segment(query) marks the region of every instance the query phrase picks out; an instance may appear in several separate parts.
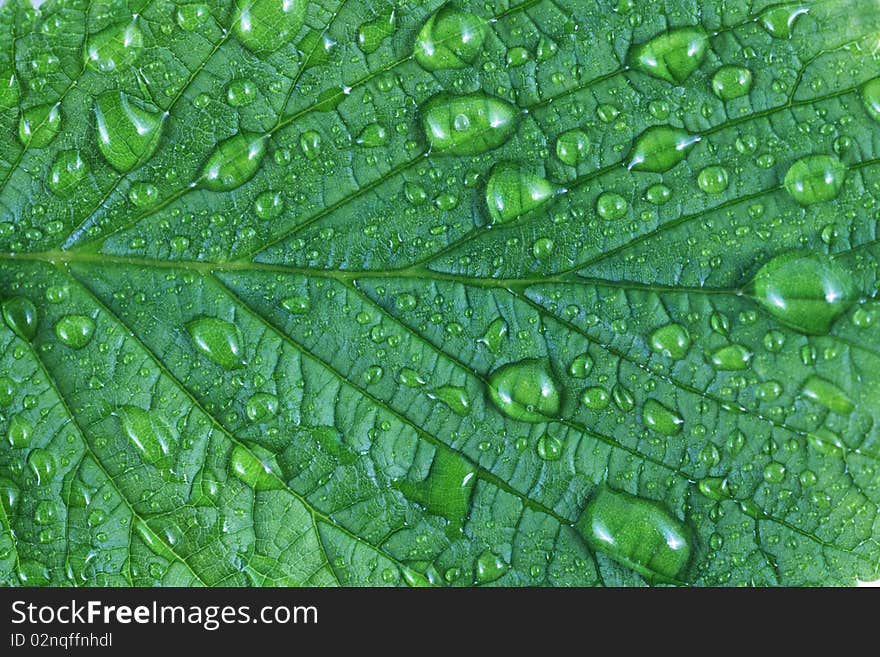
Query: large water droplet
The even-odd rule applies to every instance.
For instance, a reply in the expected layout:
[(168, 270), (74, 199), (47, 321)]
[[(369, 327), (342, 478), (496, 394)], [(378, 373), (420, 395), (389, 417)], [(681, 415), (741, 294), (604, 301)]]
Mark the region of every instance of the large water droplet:
[(658, 503), (602, 487), (591, 499), (576, 524), (577, 529), (591, 547), (608, 555), (652, 580), (674, 580), (682, 575), (688, 563), (691, 552), (691, 534), (686, 526)]
[(809, 12), (809, 7), (799, 3), (791, 3), (785, 5), (772, 7), (764, 11), (758, 18), (761, 24), (772, 37), (787, 39), (791, 37), (794, 25), (798, 17)]
[(28, 456), (28, 465), (35, 476), (38, 486), (49, 482), (54, 474), (56, 466), (55, 460), (51, 452), (43, 448), (33, 448)]
[(271, 467), (242, 445), (236, 445), (233, 449), (229, 463), (229, 468), (232, 474), (248, 486), (256, 491), (277, 490), (285, 488), (282, 483), (274, 474)]
[(673, 436), (677, 435), (682, 431), (684, 420), (675, 412), (662, 404), (653, 398), (649, 398), (645, 402), (642, 409), (642, 419), (645, 426), (650, 429), (667, 436)]
[(487, 550), (479, 555), (475, 563), (475, 575), (477, 584), (487, 584), (496, 581), (508, 571), (509, 565), (500, 557), (491, 551)]
[(516, 129), (518, 113), (515, 107), (508, 102), (481, 92), (477, 92), (468, 95), (454, 96), (443, 94), (435, 96), (426, 103), (422, 112), (422, 120), (427, 139), (433, 150), (445, 155), (474, 155), (483, 153), (497, 148), (506, 142)]
[(238, 327), (233, 323), (214, 317), (199, 317), (186, 324), (186, 329), (197, 349), (211, 361), (227, 370), (237, 369), (244, 365), (241, 346), (242, 340)]
[(563, 444), (560, 439), (545, 432), (538, 440), (536, 446), (536, 453), (542, 460), (549, 461), (558, 460), (561, 456), (563, 449)]
[(650, 341), (651, 348), (657, 353), (677, 360), (683, 358), (686, 354), (690, 346), (690, 338), (686, 329), (682, 326), (678, 324), (668, 324), (657, 329), (651, 334)]
[(30, 443), (33, 431), (33, 426), (22, 414), (16, 414), (10, 418), (7, 434), (7, 439), (12, 448), (26, 448)]
[(784, 180), (784, 185), (789, 194), (800, 204), (807, 205), (832, 200), (837, 196), (844, 182), (846, 175), (846, 167), (837, 157), (828, 155), (809, 155), (798, 160), (789, 168)]
[(635, 46), (631, 51), (629, 58), (632, 67), (655, 77), (666, 80), (674, 84), (680, 84), (699, 67), (707, 51), (708, 41), (706, 33), (700, 27), (682, 27), (659, 34), (646, 43)]
[(24, 111), (20, 117), (18, 135), (22, 144), (29, 147), (42, 148), (48, 145), (57, 135), (61, 127), (62, 115), (59, 103), (34, 106)]
[(144, 48), (144, 36), (137, 24), (137, 17), (125, 24), (112, 25), (96, 33), (89, 38), (85, 53), (87, 62), (101, 72), (112, 72), (124, 69), (134, 63)]
[(581, 130), (573, 129), (563, 133), (557, 138), (556, 145), (556, 155), (561, 162), (569, 166), (576, 166), (579, 162), (583, 160), (590, 150), (590, 143), (588, 135)]
[(236, 188), (248, 181), (254, 176), (259, 168), (266, 151), (266, 136), (253, 133), (242, 132), (220, 143), (204, 165), (201, 175), (202, 185), (212, 191), (228, 191)]
[(865, 106), (868, 112), (873, 119), (880, 122), (880, 78), (876, 78), (866, 83), (862, 89), (862, 98)]
[(90, 317), (85, 315), (73, 314), (59, 318), (54, 327), (54, 331), (56, 336), (61, 343), (73, 349), (80, 349), (84, 347), (91, 341), (95, 328), (95, 321)]
[(731, 65), (725, 65), (717, 70), (712, 79), (712, 87), (713, 91), (718, 98), (724, 101), (729, 101), (743, 96), (749, 93), (752, 83), (752, 74), (750, 70), (743, 67)]
[(111, 91), (99, 96), (95, 104), (95, 111), (99, 148), (109, 164), (122, 173), (128, 172), (147, 161), (155, 151), (159, 143), (165, 115), (151, 104), (118, 91)]
[(247, 79), (237, 79), (230, 82), (227, 88), (226, 96), (228, 104), (233, 107), (244, 107), (253, 103), (257, 97), (257, 88), (255, 84)]
[(760, 268), (751, 284), (751, 292), (757, 302), (779, 321), (803, 333), (817, 335), (827, 334), (835, 320), (851, 306), (856, 296), (852, 279), (848, 271), (828, 256), (803, 252), (793, 252), (777, 256)]
[(537, 359), (527, 359), (503, 365), (491, 373), (489, 379), (489, 396), (500, 411), (511, 418), (527, 422), (545, 422), (558, 416), (561, 402), (561, 393), (545, 361)]
[(708, 194), (719, 194), (726, 190), (728, 183), (728, 175), (726, 169), (720, 166), (714, 165), (703, 168), (699, 173), (697, 179), (699, 188), (704, 192)]
[(295, 37), (302, 27), (305, 21), (308, 0), (236, 0), (236, 9), (232, 24), (233, 31), (240, 42), (249, 50), (259, 53), (273, 52)]
[(710, 361), (712, 365), (716, 370), (725, 371), (741, 371), (748, 368), (752, 353), (740, 344), (731, 344), (720, 348), (713, 352), (710, 357)]
[(486, 200), (490, 217), (493, 223), (504, 223), (525, 215), (538, 208), (559, 192), (560, 188), (541, 177), (524, 170), (513, 163), (501, 162), (493, 168), (486, 186)]
[(22, 339), (30, 341), (36, 334), (38, 326), (38, 317), (36, 308), (32, 301), (25, 297), (17, 296), (4, 301), (2, 305), (2, 312), (4, 320), (8, 327), (17, 335)]
[(67, 150), (59, 153), (49, 170), (48, 185), (53, 192), (59, 195), (66, 195), (73, 191), (84, 179), (89, 174), (89, 168), (77, 150)]
[(139, 407), (125, 404), (114, 413), (119, 417), (123, 432), (147, 464), (156, 465), (177, 445), (177, 431), (155, 411), (147, 411)]
[(371, 123), (364, 127), (356, 139), (356, 143), (361, 146), (369, 148), (383, 147), (388, 141), (388, 131), (384, 126), (378, 123)]
[(484, 20), (473, 15), (450, 6), (444, 5), (426, 21), (419, 33), (414, 46), (415, 58), (422, 67), (429, 71), (453, 68), (466, 68), (475, 61), (482, 48), (486, 32), (486, 24)]
[(845, 415), (851, 413), (854, 409), (854, 405), (846, 393), (835, 384), (818, 376), (812, 375), (805, 382), (801, 390), (801, 394), (808, 399), (825, 407), (835, 413)]
[(653, 126), (648, 128), (637, 137), (630, 152), (627, 167), (632, 170), (656, 173), (664, 173), (685, 159), (690, 148), (702, 139), (682, 129), (669, 126)]
[(386, 38), (392, 36), (395, 30), (396, 20), (396, 11), (391, 7), (387, 7), (381, 14), (374, 19), (360, 25), (357, 31), (357, 42), (359, 47), (366, 55), (375, 52)]
[(598, 197), (596, 203), (596, 210), (600, 217), (606, 220), (614, 220), (619, 219), (625, 216), (628, 209), (628, 203), (621, 195), (614, 192), (603, 192)]
[(246, 406), (246, 415), (251, 421), (258, 422), (264, 422), (270, 419), (276, 415), (278, 411), (278, 398), (274, 395), (267, 393), (256, 393), (248, 399)]

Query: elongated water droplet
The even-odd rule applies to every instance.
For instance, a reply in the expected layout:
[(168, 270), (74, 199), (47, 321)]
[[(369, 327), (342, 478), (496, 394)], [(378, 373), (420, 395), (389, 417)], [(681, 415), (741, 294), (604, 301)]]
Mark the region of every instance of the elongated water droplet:
[(59, 153), (49, 170), (48, 185), (53, 192), (59, 195), (66, 195), (73, 191), (82, 182), (89, 172), (89, 168), (77, 150), (67, 150)]
[(823, 335), (829, 332), (834, 321), (849, 308), (856, 298), (856, 294), (850, 273), (829, 256), (797, 251), (777, 256), (760, 268), (750, 286), (754, 299), (779, 321), (803, 333), (814, 335)]
[(111, 91), (99, 96), (95, 104), (95, 110), (99, 149), (111, 166), (123, 173), (130, 171), (147, 161), (155, 151), (159, 143), (164, 121), (164, 114), (151, 104), (118, 91)]
[(716, 370), (725, 371), (739, 371), (748, 369), (752, 353), (742, 345), (732, 344), (720, 348), (713, 352), (710, 357), (710, 361), (712, 365)]
[(34, 106), (24, 111), (20, 117), (18, 135), (22, 144), (29, 147), (42, 148), (51, 143), (60, 130), (62, 119), (60, 103)]
[(682, 358), (686, 355), (690, 345), (690, 338), (686, 329), (682, 326), (678, 324), (668, 324), (657, 329), (651, 334), (650, 341), (651, 348), (657, 353), (677, 360)]
[(508, 571), (509, 565), (500, 557), (487, 549), (479, 555), (475, 563), (475, 575), (477, 584), (487, 584), (495, 581), (502, 577)]
[(220, 143), (203, 167), (201, 175), (201, 179), (203, 186), (212, 191), (227, 191), (237, 188), (252, 178), (258, 170), (266, 151), (266, 136), (253, 133), (242, 132)]
[(25, 340), (30, 341), (36, 334), (38, 326), (38, 317), (36, 308), (32, 301), (25, 297), (17, 296), (4, 301), (2, 305), (2, 312), (4, 320), (7, 325), (16, 335)]
[(275, 51), (295, 37), (305, 23), (308, 0), (236, 0), (236, 8), (232, 23), (232, 29), (240, 43), (250, 50), (257, 53), (267, 53)]
[(880, 122), (880, 78), (875, 78), (865, 84), (862, 89), (862, 98), (865, 106), (868, 112), (873, 119)]
[(10, 418), (7, 435), (7, 439), (12, 448), (26, 448), (30, 443), (33, 431), (33, 426), (23, 415), (17, 414)]
[(789, 168), (784, 180), (785, 189), (800, 205), (808, 205), (831, 200), (837, 197), (846, 177), (846, 167), (837, 157), (828, 155), (809, 155), (798, 160)]
[(561, 403), (561, 394), (554, 378), (545, 362), (539, 359), (526, 359), (520, 361), (503, 365), (492, 372), (489, 377), (489, 396), (498, 409), (510, 418), (527, 422), (545, 422), (558, 416)]
[(64, 316), (57, 321), (54, 328), (55, 335), (62, 344), (74, 349), (80, 349), (86, 346), (90, 341), (93, 335), (95, 328), (95, 322), (91, 317), (84, 315), (75, 314)]
[(86, 61), (98, 70), (106, 73), (125, 69), (137, 60), (144, 48), (144, 36), (137, 23), (137, 17), (125, 24), (112, 25), (96, 33), (89, 38), (86, 50)]
[(237, 369), (244, 366), (242, 351), (242, 339), (238, 327), (233, 323), (214, 317), (199, 317), (186, 324), (186, 329), (197, 349), (211, 361), (227, 370)]
[(375, 52), (383, 41), (394, 34), (396, 23), (396, 10), (392, 7), (386, 7), (384, 11), (374, 19), (360, 25), (357, 31), (357, 40), (358, 46), (366, 55)]
[(424, 506), (428, 513), (446, 518), (455, 530), (460, 529), (469, 511), (472, 492), (477, 480), (475, 468), (466, 460), (448, 448), (438, 446), (426, 477), (420, 481), (412, 481), (405, 479), (395, 482), (394, 487), (401, 491), (406, 498)]
[(432, 149), (443, 155), (474, 155), (483, 153), (497, 148), (506, 142), (516, 129), (518, 117), (517, 109), (508, 102), (481, 92), (477, 92), (468, 95), (454, 96), (443, 94), (435, 96), (426, 103), (422, 112), (422, 120), (427, 139)]
[(246, 415), (251, 421), (258, 422), (264, 422), (270, 419), (276, 415), (278, 411), (278, 398), (274, 395), (267, 393), (256, 393), (249, 398), (246, 404)]
[(256, 491), (279, 490), (284, 488), (282, 482), (274, 475), (271, 467), (242, 445), (236, 445), (233, 449), (229, 464), (229, 468), (232, 474), (246, 485)]
[(418, 372), (412, 368), (404, 367), (401, 370), (398, 376), (398, 381), (403, 385), (410, 388), (418, 388), (424, 386), (427, 380)]
[(718, 98), (724, 101), (729, 101), (747, 95), (751, 89), (752, 81), (752, 74), (750, 70), (743, 67), (731, 65), (725, 65), (717, 70), (712, 79), (712, 87), (713, 91)]
[(564, 132), (557, 138), (556, 145), (556, 155), (561, 162), (569, 166), (575, 166), (586, 157), (590, 150), (590, 143), (588, 135), (580, 130), (575, 129)]
[(593, 361), (587, 352), (576, 356), (571, 362), (569, 366), (569, 374), (574, 378), (583, 379), (587, 377), (593, 366)]
[(486, 24), (484, 20), (448, 5), (444, 5), (426, 21), (419, 33), (415, 43), (414, 52), (417, 62), (428, 71), (447, 69), (465, 68), (474, 62), (481, 51), (486, 33)]
[(801, 394), (808, 399), (825, 407), (835, 413), (845, 415), (851, 413), (854, 409), (854, 405), (846, 393), (835, 384), (823, 378), (813, 375), (806, 380), (801, 390)]
[(839, 436), (825, 427), (821, 427), (814, 432), (807, 434), (807, 442), (810, 447), (822, 454), (834, 456), (838, 456), (842, 454), (844, 449), (844, 445)]
[(591, 499), (576, 524), (576, 528), (591, 547), (604, 553), (652, 580), (673, 580), (681, 576), (689, 562), (691, 551), (691, 533), (683, 523), (674, 517), (658, 503), (603, 487)]
[(718, 501), (730, 497), (730, 493), (727, 479), (722, 477), (708, 477), (698, 481), (698, 489), (702, 494), (710, 499)]
[(701, 138), (682, 129), (669, 126), (653, 126), (648, 128), (637, 137), (630, 152), (627, 167), (632, 170), (656, 173), (666, 172), (685, 159), (689, 149), (699, 142)]
[(612, 398), (616, 406), (623, 412), (628, 412), (634, 408), (635, 404), (635, 399), (632, 392), (624, 386), (617, 382), (612, 389)]
[(168, 456), (170, 451), (177, 445), (178, 439), (177, 431), (162, 417), (156, 411), (148, 411), (132, 405), (126, 405), (119, 408), (115, 413), (119, 418), (123, 432), (147, 464), (155, 465)]
[(666, 80), (674, 84), (680, 84), (699, 67), (707, 51), (708, 41), (706, 33), (700, 27), (683, 27), (664, 32), (654, 37), (648, 42), (635, 46), (631, 51), (629, 58), (632, 67), (655, 77)]
[(682, 431), (684, 420), (675, 412), (654, 399), (650, 398), (645, 401), (642, 411), (642, 419), (645, 426), (650, 429), (667, 436), (673, 436), (677, 435)]
[(471, 402), (467, 390), (461, 387), (448, 385), (436, 389), (428, 394), (429, 398), (438, 400), (444, 404), (453, 412), (462, 417), (468, 415)]
[(56, 466), (55, 460), (51, 452), (43, 448), (33, 448), (28, 456), (28, 465), (35, 476), (38, 486), (49, 482), (54, 474)]
[(525, 215), (541, 206), (561, 190), (560, 188), (541, 177), (524, 170), (512, 163), (502, 162), (493, 168), (486, 186), (486, 200), (490, 217), (493, 223), (504, 223)]
[(771, 8), (766, 10), (759, 16), (758, 20), (771, 36), (778, 38), (787, 39), (791, 37), (794, 25), (798, 17), (809, 12), (809, 7), (799, 3), (793, 3)]
[(6, 70), (0, 76), (0, 111), (8, 110), (18, 106), (20, 99), (20, 88), (16, 77), (14, 71)]
[(499, 353), (508, 334), (508, 326), (504, 318), (498, 317), (489, 324), (484, 335), (477, 342), (485, 345), (488, 350), (492, 353)]

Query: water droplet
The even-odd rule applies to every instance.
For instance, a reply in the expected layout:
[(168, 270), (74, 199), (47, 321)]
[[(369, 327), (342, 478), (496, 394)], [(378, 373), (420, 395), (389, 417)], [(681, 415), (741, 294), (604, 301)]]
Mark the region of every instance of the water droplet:
[(18, 576), (23, 586), (32, 587), (36, 587), (48, 585), (51, 581), (48, 568), (43, 564), (36, 561), (29, 560), (20, 562), (18, 569)]
[(362, 52), (369, 54), (375, 52), (379, 47), (383, 40), (392, 36), (395, 30), (396, 22), (396, 13), (394, 9), (390, 7), (386, 7), (384, 11), (374, 19), (360, 25), (357, 32), (357, 43)]
[(20, 99), (20, 90), (18, 82), (14, 72), (6, 70), (0, 76), (0, 111), (8, 110), (18, 106)]
[(842, 454), (844, 446), (839, 436), (825, 427), (821, 427), (815, 431), (807, 434), (807, 442), (810, 447), (822, 454), (834, 456), (838, 456)]
[(196, 348), (211, 361), (227, 370), (231, 370), (243, 367), (244, 363), (242, 355), (242, 339), (239, 329), (235, 324), (218, 318), (204, 316), (193, 320), (186, 324), (186, 328)]
[(726, 169), (720, 166), (713, 165), (703, 168), (698, 175), (698, 185), (702, 191), (708, 194), (719, 194), (726, 190), (728, 185), (728, 175)]
[(279, 490), (285, 487), (272, 472), (272, 467), (260, 460), (257, 456), (242, 445), (235, 445), (232, 452), (229, 463), (229, 468), (232, 474), (246, 485), (256, 491)]
[(407, 367), (403, 367), (398, 376), (398, 381), (403, 385), (410, 388), (418, 388), (422, 386), (426, 383), (426, 379), (417, 371)]
[(117, 409), (114, 414), (119, 417), (120, 423), (124, 434), (135, 448), (145, 462), (151, 465), (156, 465), (169, 455), (170, 450), (176, 446), (178, 441), (177, 431), (156, 411), (148, 411), (132, 405), (124, 405)]
[(677, 435), (682, 431), (684, 420), (676, 413), (653, 398), (650, 398), (645, 401), (642, 411), (642, 419), (645, 426), (650, 429), (667, 436), (673, 436)]
[(105, 73), (121, 70), (126, 68), (135, 62), (144, 48), (144, 36), (137, 24), (137, 17), (126, 24), (112, 25), (96, 33), (89, 38), (85, 53), (87, 62), (98, 70)]
[(756, 398), (762, 401), (771, 401), (779, 398), (783, 391), (783, 386), (777, 381), (772, 380), (761, 383), (755, 389)]
[(477, 155), (497, 148), (506, 142), (516, 129), (518, 113), (514, 106), (503, 100), (480, 92), (459, 96), (453, 96), (442, 94), (435, 96), (425, 104), (422, 114), (423, 127), (431, 148), (445, 155)]
[(564, 132), (557, 138), (556, 145), (556, 154), (558, 159), (564, 164), (571, 166), (575, 166), (586, 157), (590, 150), (590, 143), (589, 138), (583, 131), (574, 129)]
[(61, 343), (73, 349), (80, 349), (86, 346), (90, 341), (93, 335), (95, 328), (95, 321), (90, 317), (85, 315), (74, 314), (61, 317), (55, 324), (54, 331), (56, 336)]
[(133, 183), (129, 191), (129, 199), (133, 205), (139, 208), (149, 207), (157, 202), (159, 194), (158, 189), (155, 185), (144, 182)]
[(854, 409), (854, 405), (846, 393), (835, 384), (818, 376), (812, 375), (805, 382), (801, 390), (801, 395), (810, 400), (823, 406), (833, 412), (838, 414), (845, 415), (851, 413)]
[(288, 312), (295, 314), (306, 314), (310, 309), (310, 299), (306, 296), (298, 295), (286, 298), (281, 301), (281, 306)]
[(622, 218), (626, 215), (628, 207), (628, 203), (621, 195), (611, 192), (603, 192), (598, 197), (596, 203), (596, 210), (600, 217), (606, 220), (614, 220)]
[(559, 187), (539, 176), (531, 173), (511, 163), (501, 162), (493, 168), (486, 185), (486, 200), (489, 214), (493, 223), (506, 223), (536, 210), (560, 191)]
[(28, 456), (28, 464), (31, 470), (35, 474), (38, 486), (49, 482), (54, 474), (56, 466), (54, 458), (48, 450), (41, 448), (33, 448)]
[(650, 346), (655, 352), (664, 356), (678, 360), (685, 356), (690, 346), (690, 338), (686, 329), (682, 326), (678, 324), (668, 324), (657, 329), (651, 334), (650, 341)]
[(764, 480), (768, 483), (781, 483), (785, 478), (786, 468), (782, 463), (772, 462), (765, 466), (763, 473)]
[(576, 528), (591, 547), (602, 552), (651, 579), (672, 580), (682, 575), (689, 561), (691, 552), (691, 536), (686, 526), (658, 503), (603, 487), (591, 499), (576, 524)]
[(319, 93), (312, 109), (319, 112), (328, 112), (335, 111), (350, 92), (349, 87), (330, 87)]
[(492, 321), (488, 327), (484, 335), (477, 342), (484, 345), (492, 353), (499, 353), (508, 334), (508, 326), (504, 319), (500, 317)]
[(864, 85), (862, 89), (862, 98), (867, 111), (874, 120), (880, 121), (880, 77), (871, 80)]
[(815, 335), (823, 335), (828, 333), (834, 321), (850, 307), (856, 296), (851, 276), (848, 271), (828, 256), (797, 251), (777, 256), (760, 268), (750, 286), (755, 300), (779, 321), (803, 333)]
[(270, 419), (276, 415), (278, 410), (278, 400), (276, 396), (268, 393), (256, 393), (249, 398), (246, 404), (246, 415), (251, 421), (258, 422), (264, 422)]
[(371, 123), (363, 129), (356, 139), (356, 143), (361, 146), (368, 148), (374, 148), (384, 146), (388, 140), (388, 132), (385, 127), (377, 123)]
[(38, 326), (38, 319), (36, 307), (27, 297), (15, 296), (2, 303), (2, 312), (4, 320), (8, 327), (19, 337), (25, 340), (30, 341), (36, 334)]
[(646, 190), (644, 197), (647, 202), (656, 205), (663, 205), (669, 201), (672, 193), (669, 187), (660, 183), (653, 185)]
[(475, 575), (477, 584), (487, 584), (495, 581), (502, 577), (509, 569), (509, 565), (500, 557), (491, 551), (487, 550), (479, 555), (475, 563)]
[(587, 353), (583, 353), (576, 356), (569, 365), (569, 374), (574, 378), (583, 379), (587, 377), (593, 366), (593, 360)]
[(260, 219), (267, 220), (274, 219), (281, 215), (285, 206), (282, 193), (268, 190), (259, 194), (254, 202), (254, 212)]
[(59, 153), (49, 170), (48, 185), (53, 192), (59, 195), (66, 195), (75, 189), (89, 173), (89, 168), (77, 150), (67, 150)]
[(515, 67), (523, 65), (527, 63), (531, 57), (530, 53), (525, 48), (517, 46), (509, 49), (506, 56), (506, 62), (509, 67)]
[(204, 165), (201, 175), (201, 180), (205, 188), (214, 191), (227, 191), (237, 188), (252, 178), (259, 168), (265, 153), (266, 136), (252, 133), (242, 132), (220, 143)]
[(698, 489), (703, 495), (712, 500), (719, 501), (730, 497), (730, 493), (727, 479), (720, 477), (708, 477), (698, 481)]
[(241, 107), (248, 106), (256, 100), (257, 96), (257, 87), (250, 80), (244, 79), (238, 79), (230, 82), (227, 88), (226, 98), (229, 105), (233, 107)]
[(717, 70), (712, 79), (712, 89), (716, 96), (723, 101), (729, 101), (743, 96), (749, 93), (752, 83), (752, 74), (750, 70), (743, 67), (731, 65), (725, 65)]
[(631, 391), (619, 383), (613, 386), (612, 391), (612, 399), (620, 411), (624, 412), (628, 412), (634, 408), (635, 404), (635, 399)]
[(295, 37), (302, 27), (305, 21), (308, 0), (236, 0), (236, 8), (232, 24), (233, 32), (241, 43), (252, 52), (267, 53), (275, 51)]
[(844, 182), (846, 175), (846, 167), (837, 157), (829, 155), (810, 155), (797, 160), (789, 169), (784, 178), (784, 186), (788, 193), (801, 205), (808, 205), (828, 201), (836, 198)]
[(656, 36), (647, 42), (633, 47), (628, 58), (633, 68), (658, 78), (666, 80), (674, 84), (680, 84), (699, 67), (707, 51), (708, 39), (704, 31), (698, 27), (684, 27), (667, 31)]
[(558, 460), (561, 456), (563, 449), (563, 444), (560, 439), (550, 435), (549, 433), (544, 433), (538, 440), (536, 446), (537, 455), (543, 460), (548, 461)]
[(528, 422), (545, 422), (557, 416), (560, 408), (561, 394), (547, 364), (541, 359), (526, 359), (520, 361), (503, 365), (492, 372), (489, 377), (489, 396), (497, 408), (505, 415), (513, 419)]
[(581, 401), (583, 405), (592, 410), (602, 410), (606, 408), (611, 400), (608, 391), (604, 388), (595, 386), (586, 388), (581, 395)]
[(486, 33), (486, 24), (483, 19), (445, 4), (426, 21), (419, 33), (414, 46), (414, 52), (417, 62), (428, 71), (465, 68), (474, 62), (481, 51)]
[(772, 37), (786, 39), (791, 37), (794, 24), (799, 16), (808, 13), (810, 7), (795, 3), (769, 8), (759, 15), (758, 19), (761, 24)]
[(29, 421), (23, 415), (17, 414), (10, 418), (7, 436), (8, 442), (14, 448), (22, 448), (27, 447), (30, 443), (33, 427)]
[(669, 170), (686, 158), (688, 150), (701, 140), (699, 136), (690, 134), (686, 130), (669, 126), (653, 126), (648, 128), (637, 137), (630, 152), (627, 167), (632, 170), (656, 173), (662, 173)]
[(18, 136), (23, 145), (35, 148), (42, 148), (48, 145), (56, 136), (60, 130), (62, 118), (60, 103), (39, 105), (25, 110), (20, 117)]
[(14, 398), (16, 387), (14, 381), (7, 376), (2, 376), (0, 379), (0, 406), (6, 406), (10, 405)]
[(720, 348), (713, 352), (710, 357), (710, 361), (712, 365), (716, 370), (725, 371), (740, 371), (748, 369), (752, 353), (742, 345), (732, 344)]
[(159, 143), (165, 116), (153, 105), (118, 91), (111, 91), (99, 96), (95, 104), (95, 110), (99, 149), (111, 166), (123, 173), (130, 171), (147, 161), (155, 151)]
[(463, 417), (469, 414), (470, 408), (470, 399), (466, 389), (461, 387), (448, 385), (436, 389), (428, 394), (429, 398), (438, 400), (444, 404), (452, 411), (458, 415)]
[(532, 252), (535, 258), (539, 260), (545, 260), (551, 256), (555, 247), (555, 243), (549, 238), (540, 238), (533, 243), (532, 248)]
[(207, 5), (199, 3), (189, 3), (178, 5), (175, 15), (175, 19), (179, 27), (186, 31), (194, 31), (206, 23), (211, 16), (210, 9)]
[(406, 498), (424, 506), (428, 513), (446, 518), (451, 524), (450, 529), (457, 531), (462, 527), (469, 511), (472, 492), (477, 480), (474, 467), (466, 460), (448, 448), (438, 446), (426, 477), (420, 481), (411, 481), (406, 479), (395, 482), (394, 486), (403, 493)]
[(539, 39), (536, 51), (536, 58), (538, 62), (543, 62), (552, 58), (558, 52), (558, 45), (553, 40), (543, 34)]

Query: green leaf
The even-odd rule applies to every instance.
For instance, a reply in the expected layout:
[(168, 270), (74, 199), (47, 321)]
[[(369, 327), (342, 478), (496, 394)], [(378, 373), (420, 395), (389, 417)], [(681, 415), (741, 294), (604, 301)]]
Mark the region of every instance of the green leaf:
[(7, 0), (0, 16), (0, 585), (828, 585), (880, 579), (880, 305), (878, 297), (880, 178), (880, 13), (859, 0), (772, 1), (670, 0), (661, 4), (564, 0), (381, 2), (50, 0), (38, 8)]

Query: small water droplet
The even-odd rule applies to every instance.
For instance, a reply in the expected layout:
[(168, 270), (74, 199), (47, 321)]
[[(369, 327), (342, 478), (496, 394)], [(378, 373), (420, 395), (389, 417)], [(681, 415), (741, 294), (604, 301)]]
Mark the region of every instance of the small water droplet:
[(116, 410), (114, 414), (119, 417), (123, 432), (147, 464), (156, 465), (166, 458), (171, 450), (177, 445), (178, 437), (177, 431), (162, 417), (156, 411), (148, 411), (136, 406), (125, 405)]
[(561, 457), (563, 449), (563, 444), (560, 439), (550, 435), (549, 433), (545, 433), (537, 440), (536, 449), (537, 454), (542, 460), (549, 461), (557, 460)]
[(258, 422), (264, 422), (274, 417), (278, 411), (278, 400), (276, 396), (268, 393), (256, 393), (248, 399), (246, 406), (246, 415), (251, 421)]
[(257, 97), (257, 88), (255, 84), (247, 79), (237, 79), (230, 82), (227, 88), (226, 96), (228, 104), (233, 107), (243, 107), (249, 105), (255, 101)]
[(729, 101), (743, 96), (748, 94), (751, 88), (752, 82), (752, 74), (750, 70), (743, 67), (731, 65), (725, 65), (717, 70), (712, 79), (712, 87), (713, 91), (718, 98), (724, 101)]
[(648, 128), (637, 137), (629, 154), (627, 167), (631, 170), (656, 173), (666, 172), (681, 162), (687, 157), (687, 153), (701, 138), (682, 129), (669, 126), (653, 126)]
[(668, 186), (658, 183), (648, 188), (645, 192), (644, 198), (648, 202), (655, 205), (663, 205), (670, 200), (672, 193)]
[(22, 112), (19, 122), (19, 128), (18, 133), (21, 143), (27, 147), (42, 148), (49, 145), (57, 135), (60, 130), (62, 119), (60, 103), (34, 106)]
[(388, 132), (385, 127), (378, 123), (371, 123), (363, 129), (356, 139), (357, 144), (366, 148), (374, 148), (384, 146), (388, 141)]
[(30, 443), (33, 431), (33, 426), (22, 414), (16, 414), (10, 418), (7, 434), (7, 438), (10, 445), (14, 448), (26, 448)]
[(862, 89), (862, 98), (865, 106), (868, 112), (873, 119), (880, 122), (880, 77), (871, 80), (864, 85)]
[(772, 462), (765, 466), (763, 473), (764, 480), (768, 483), (781, 483), (785, 478), (786, 468), (782, 463)]
[(590, 150), (590, 143), (589, 138), (583, 131), (575, 129), (564, 132), (557, 138), (556, 145), (556, 154), (558, 159), (563, 163), (569, 166), (575, 166), (584, 159)]
[(651, 348), (657, 353), (677, 360), (685, 357), (690, 346), (690, 338), (686, 329), (682, 326), (678, 324), (668, 324), (657, 329), (651, 334), (650, 341)]
[(793, 3), (780, 6), (772, 7), (766, 10), (759, 15), (758, 19), (761, 24), (772, 37), (786, 39), (791, 37), (794, 25), (798, 17), (809, 12), (809, 7), (799, 3)]
[(232, 452), (229, 463), (229, 468), (232, 474), (246, 485), (256, 491), (277, 490), (285, 488), (282, 483), (274, 474), (271, 467), (242, 445), (235, 445)]
[(28, 456), (28, 465), (35, 476), (37, 485), (42, 485), (48, 483), (54, 474), (56, 466), (55, 459), (49, 451), (43, 448), (33, 448)]
[(447, 385), (438, 388), (428, 394), (429, 398), (438, 400), (447, 406), (453, 412), (458, 415), (463, 417), (469, 414), (471, 402), (467, 390), (463, 387)]
[(412, 368), (404, 367), (401, 370), (398, 376), (398, 381), (403, 385), (410, 388), (418, 388), (424, 386), (427, 380), (418, 372)]
[(357, 33), (357, 43), (362, 52), (366, 54), (370, 54), (376, 51), (385, 39), (391, 37), (394, 33), (396, 25), (396, 13), (393, 7), (385, 7), (383, 11), (374, 19), (361, 24), (358, 28)]
[(732, 344), (720, 348), (713, 352), (710, 357), (710, 362), (716, 370), (725, 371), (740, 371), (748, 369), (752, 353), (742, 345)]
[(477, 584), (487, 584), (495, 581), (501, 578), (509, 570), (509, 565), (500, 557), (490, 550), (486, 550), (479, 555), (475, 563), (475, 575)]
[(477, 341), (485, 346), (490, 352), (496, 354), (501, 351), (504, 341), (508, 334), (508, 326), (504, 319), (500, 317), (491, 322), (483, 336)]
[(271, 190), (267, 190), (259, 194), (254, 202), (254, 212), (260, 219), (269, 220), (279, 217), (284, 210), (285, 205), (282, 193)]
[(720, 166), (714, 165), (703, 168), (699, 173), (697, 179), (699, 188), (704, 192), (708, 194), (719, 194), (726, 190), (728, 185), (728, 175), (726, 169)]
[(598, 197), (596, 203), (596, 210), (600, 217), (606, 220), (614, 220), (622, 218), (627, 214), (628, 204), (626, 200), (619, 194), (612, 192), (603, 192)]
[(306, 314), (310, 309), (311, 305), (308, 297), (303, 295), (298, 295), (286, 298), (281, 301), (282, 308), (293, 314)]
[(59, 153), (49, 170), (48, 185), (53, 192), (59, 195), (67, 195), (77, 187), (89, 173), (89, 168), (77, 150), (67, 150)]

